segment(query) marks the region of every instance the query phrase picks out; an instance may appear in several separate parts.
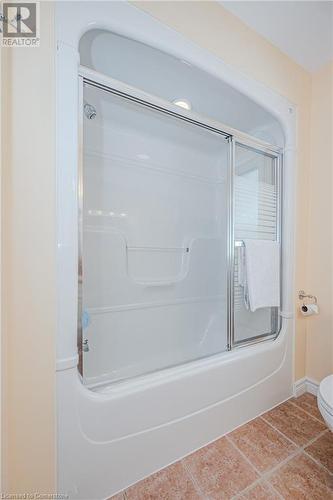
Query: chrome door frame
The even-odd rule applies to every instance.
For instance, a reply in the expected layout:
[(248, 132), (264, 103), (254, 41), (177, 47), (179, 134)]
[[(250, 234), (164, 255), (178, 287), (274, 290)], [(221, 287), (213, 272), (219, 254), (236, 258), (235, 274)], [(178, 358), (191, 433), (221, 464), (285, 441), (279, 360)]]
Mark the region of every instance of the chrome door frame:
[[(241, 341), (235, 342), (234, 317), (232, 321), (233, 328), (230, 334), (231, 338), (231, 349), (236, 349), (271, 340), (275, 340), (279, 336), (282, 326), (282, 319), (281, 315), (282, 305), (282, 276), (283, 272), (282, 251), (282, 208), (283, 186), (283, 154), (282, 150), (269, 147), (264, 144), (260, 146), (257, 140), (253, 141), (247, 137), (246, 140), (233, 137), (234, 148), (233, 153), (233, 174), (235, 174), (236, 154), (236, 146), (239, 145), (253, 151), (269, 157), (273, 159), (274, 177), (277, 195), (277, 204), (276, 208), (277, 212), (276, 240), (280, 245), (280, 306), (277, 310), (277, 315), (274, 321), (275, 331), (266, 333)], [(232, 282), (232, 308), (234, 316), (234, 281)], [(234, 280), (234, 255), (235, 241), (233, 238), (233, 267), (232, 271)], [(233, 193), (233, 211), (231, 216), (234, 224), (234, 190)]]
[[(78, 146), (79, 150), (78, 159), (78, 184), (77, 188), (78, 204), (78, 281), (77, 340), (79, 360), (78, 369), (83, 378), (83, 327), (82, 323), (83, 305), (83, 281), (84, 277), (83, 260), (83, 107), (84, 103), (83, 96), (84, 85), (86, 84), (146, 107), (211, 131), (224, 137), (229, 143), (229, 161), (227, 178), (229, 199), (227, 221), (227, 351), (238, 348), (277, 338), (281, 329), (281, 318), (280, 313), (282, 302), (280, 306), (278, 315), (279, 321), (278, 331), (271, 335), (265, 334), (240, 343), (235, 343), (234, 334), (234, 250), (235, 246), (234, 233), (234, 187), (235, 163), (235, 149), (237, 144), (267, 155), (275, 159), (276, 164), (275, 173), (277, 177), (277, 203), (278, 211), (277, 238), (281, 245), (282, 202), (282, 148), (272, 145), (226, 125), (220, 122), (181, 108), (171, 103), (88, 68), (80, 66), (78, 78), (79, 90), (79, 129)], [(282, 246), (281, 248), (280, 286), (282, 299)]]

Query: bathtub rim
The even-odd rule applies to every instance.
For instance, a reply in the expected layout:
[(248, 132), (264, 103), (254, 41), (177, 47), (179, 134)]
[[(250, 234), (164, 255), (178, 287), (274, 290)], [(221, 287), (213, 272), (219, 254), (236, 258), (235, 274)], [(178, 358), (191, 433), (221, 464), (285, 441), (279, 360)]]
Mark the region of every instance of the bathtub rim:
[(82, 383), (80, 373), (77, 373), (78, 379), (86, 396), (94, 398), (104, 398), (109, 400), (140, 392), (148, 389), (175, 381), (183, 377), (191, 377), (194, 373), (205, 372), (213, 368), (217, 368), (225, 364), (234, 362), (246, 357), (251, 358), (262, 352), (274, 350), (278, 344), (285, 344), (290, 324), (290, 320), (284, 320), (279, 335), (274, 338), (268, 338), (260, 342), (254, 343), (250, 345), (237, 346), (230, 351), (225, 351), (197, 359), (173, 366), (168, 367), (152, 372), (115, 382), (109, 381), (88, 385)]

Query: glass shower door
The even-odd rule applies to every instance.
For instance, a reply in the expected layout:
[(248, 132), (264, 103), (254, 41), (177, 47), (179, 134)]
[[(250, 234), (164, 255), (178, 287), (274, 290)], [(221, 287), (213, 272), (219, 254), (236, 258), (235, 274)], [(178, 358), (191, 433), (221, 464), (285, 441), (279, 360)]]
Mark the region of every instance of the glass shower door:
[(81, 306), (83, 353), (83, 378), (88, 385), (123, 380), (218, 353), (227, 350), (227, 262), (229, 193), (228, 189), (229, 145), (227, 138), (223, 135), (87, 84), (83, 88), (84, 102), (97, 110), (95, 120), (87, 112), (83, 118), (82, 217), (82, 302)]
[(242, 268), (242, 261), (245, 257), (245, 242), (253, 240), (280, 242), (280, 173), (279, 156), (244, 144), (236, 143), (234, 153), (234, 262), (234, 281), (233, 286), (234, 320), (233, 345), (240, 345), (276, 336), (279, 332), (280, 324), (279, 307), (262, 307), (252, 312), (247, 301)]

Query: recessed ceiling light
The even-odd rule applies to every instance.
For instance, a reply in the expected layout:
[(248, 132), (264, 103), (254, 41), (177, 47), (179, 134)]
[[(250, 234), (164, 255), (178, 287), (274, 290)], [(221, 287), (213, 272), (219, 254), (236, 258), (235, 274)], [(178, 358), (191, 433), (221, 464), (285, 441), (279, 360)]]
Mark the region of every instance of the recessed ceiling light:
[(192, 107), (190, 102), (188, 100), (184, 99), (177, 99), (173, 101), (173, 105), (174, 104), (182, 108), (187, 110), (191, 110)]

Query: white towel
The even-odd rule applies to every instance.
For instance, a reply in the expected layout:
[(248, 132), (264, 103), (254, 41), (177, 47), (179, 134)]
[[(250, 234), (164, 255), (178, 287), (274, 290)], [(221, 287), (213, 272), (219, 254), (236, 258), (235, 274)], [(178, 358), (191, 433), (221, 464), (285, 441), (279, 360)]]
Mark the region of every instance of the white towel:
[(267, 240), (252, 240), (244, 240), (244, 247), (240, 247), (239, 258), (239, 266), (238, 270), (239, 276), (238, 280), (244, 291), (244, 300), (246, 308), (253, 312), (260, 308), (269, 307), (276, 307), (280, 306), (280, 246), (278, 242)]

